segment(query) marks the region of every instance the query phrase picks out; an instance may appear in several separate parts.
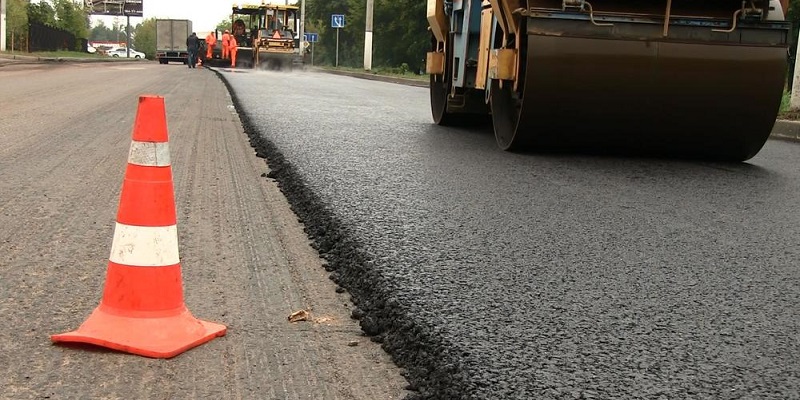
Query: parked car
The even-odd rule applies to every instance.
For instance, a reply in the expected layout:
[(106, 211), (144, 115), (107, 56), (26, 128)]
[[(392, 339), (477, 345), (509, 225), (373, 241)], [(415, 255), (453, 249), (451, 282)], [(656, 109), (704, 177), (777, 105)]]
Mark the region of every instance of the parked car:
[[(111, 57), (127, 57), (128, 49), (124, 48), (117, 48), (112, 50), (107, 51), (107, 55)], [(130, 49), (130, 58), (134, 58), (141, 59), (145, 58), (145, 54), (141, 52), (135, 51), (134, 49)]]

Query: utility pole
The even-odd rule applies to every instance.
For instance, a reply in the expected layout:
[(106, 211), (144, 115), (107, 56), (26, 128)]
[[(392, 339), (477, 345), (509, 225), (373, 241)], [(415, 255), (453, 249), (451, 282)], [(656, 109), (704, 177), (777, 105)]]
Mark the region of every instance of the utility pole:
[(0, 51), (6, 51), (6, 45), (7, 19), (6, 15), (7, 1), (5, 0), (0, 0)]
[(372, 61), (372, 50), (373, 20), (373, 16), (374, 0), (367, 0), (366, 9), (365, 43), (364, 54), (364, 69), (370, 72)]
[(303, 55), (305, 51), (303, 44), (305, 41), (305, 35), (304, 37), (305, 32), (304, 28), (305, 14), (305, 0), (301, 0), (300, 16), (299, 29), (299, 39), (300, 55)]
[(130, 20), (130, 16), (126, 15), (127, 24), (126, 25), (126, 58), (130, 58), (131, 37)]
[[(800, 62), (797, 61), (798, 56), (797, 51), (795, 53), (795, 62), (793, 74), (792, 89), (790, 99), (790, 109), (795, 110), (800, 109)], [(800, 48), (800, 43), (798, 41), (796, 51)]]

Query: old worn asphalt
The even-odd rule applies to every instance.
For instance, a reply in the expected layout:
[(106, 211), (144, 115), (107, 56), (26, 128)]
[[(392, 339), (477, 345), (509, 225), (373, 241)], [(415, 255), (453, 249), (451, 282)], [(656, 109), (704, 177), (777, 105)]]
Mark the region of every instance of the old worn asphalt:
[[(350, 320), (351, 305), (348, 294), (338, 292), (274, 181), (264, 178), (270, 170), (251, 148), (224, 84), (209, 70), (191, 70), (183, 66), (142, 62), (89, 64), (39, 63), (0, 68), (0, 324), (0, 399), (397, 399), (405, 396), (407, 383), (382, 349), (363, 335), (356, 321)], [(196, 317), (227, 324), (228, 334), (169, 360), (156, 360), (94, 348), (53, 345), (48, 336), (77, 328), (100, 302), (138, 95), (157, 94), (165, 97), (176, 202), (185, 303)], [(290, 324), (286, 318), (291, 312), (311, 308), (311, 320)]]
[(799, 144), (770, 140), (760, 154), (748, 163), (732, 164), (573, 155), (516, 154), (497, 151), (489, 126), (456, 130), (431, 125), (426, 89), (314, 73), (222, 72), (254, 144), (269, 161), (272, 171), (321, 253), (328, 260), (332, 278), (354, 294), (363, 329), (390, 352), (398, 364), (407, 369), (418, 397), (440, 399), (641, 398), (787, 399), (800, 397), (800, 345), (798, 339), (800, 296), (799, 252), (800, 216), (795, 209), (800, 192)]

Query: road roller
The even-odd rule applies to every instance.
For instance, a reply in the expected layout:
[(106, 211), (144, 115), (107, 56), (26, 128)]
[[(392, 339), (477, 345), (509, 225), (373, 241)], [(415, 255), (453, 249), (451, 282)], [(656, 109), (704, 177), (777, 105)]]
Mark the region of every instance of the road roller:
[(789, 0), (427, 0), (427, 18), (432, 37), (425, 68), (430, 75), (431, 109), (434, 123), (446, 126), (464, 125), (491, 116), (497, 145), (505, 151), (579, 151), (732, 161), (744, 161), (756, 155), (766, 141), (775, 122), (786, 81), (790, 24), (784, 19)]

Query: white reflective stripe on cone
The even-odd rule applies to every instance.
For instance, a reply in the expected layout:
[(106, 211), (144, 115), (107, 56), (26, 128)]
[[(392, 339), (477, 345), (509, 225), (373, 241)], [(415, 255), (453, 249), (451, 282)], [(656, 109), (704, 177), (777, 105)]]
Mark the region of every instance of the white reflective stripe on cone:
[(129, 152), (128, 163), (143, 166), (170, 166), (170, 155), (168, 142), (146, 142), (132, 141)]
[(109, 260), (118, 264), (143, 267), (156, 267), (174, 265), (180, 262), (178, 246), (177, 226), (147, 227), (126, 225), (116, 222)]

